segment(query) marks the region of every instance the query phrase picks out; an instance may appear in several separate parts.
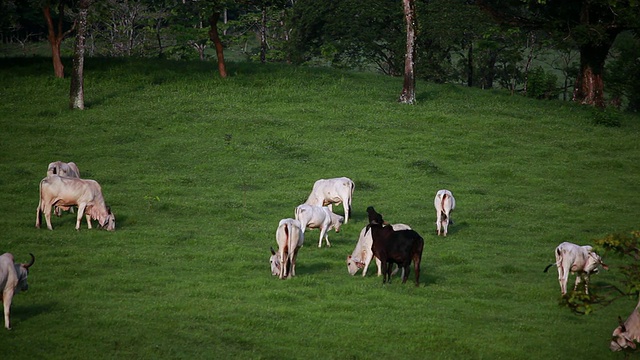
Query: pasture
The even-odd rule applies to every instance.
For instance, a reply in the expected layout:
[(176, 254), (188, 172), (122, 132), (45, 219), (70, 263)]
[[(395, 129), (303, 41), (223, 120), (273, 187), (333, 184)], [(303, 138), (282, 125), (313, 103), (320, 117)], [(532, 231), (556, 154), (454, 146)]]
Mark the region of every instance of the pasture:
[[(3, 359), (378, 359), (620, 359), (607, 348), (619, 315), (626, 319), (637, 300), (624, 298), (587, 316), (576, 315), (559, 305), (560, 290), (555, 269), (545, 274), (542, 269), (554, 260), (553, 249), (564, 240), (584, 245), (609, 233), (637, 230), (640, 211), (640, 119), (620, 114), (620, 128), (594, 124), (593, 110), (569, 103), (542, 101), (450, 85), (417, 84), (417, 106), (396, 104), (403, 79), (362, 73), (246, 63), (228, 64), (229, 79), (217, 78), (214, 63), (149, 60), (86, 59), (85, 111), (68, 111), (69, 79), (54, 79), (49, 58), (0, 59), (0, 205), (0, 252), (13, 252), (17, 261), (28, 262), (30, 251), (37, 257), (29, 276), (30, 291), (16, 295), (12, 309), (13, 331), (0, 330), (0, 353)], [(306, 199), (315, 180), (343, 176), (354, 179), (353, 216), (340, 233), (329, 232), (332, 247), (317, 248), (318, 230), (308, 231), (298, 257), (296, 278), (282, 281), (271, 275), (268, 261), (279, 219), (293, 216), (294, 208)], [(348, 275), (345, 262), (367, 220), (366, 207), (372, 205), (390, 222), (409, 224), (425, 238), (420, 287), (398, 281), (383, 286), (373, 262), (366, 277)], [(53, 216), (53, 231), (34, 228), (39, 182), (45, 175), (48, 162), (75, 161), (83, 177), (97, 180), (116, 217), (116, 231), (74, 229), (75, 215)], [(452, 191), (457, 203), (448, 237), (436, 237), (433, 197), (443, 187)], [(592, 287), (620, 283), (619, 259), (604, 256), (612, 269), (592, 277)]]

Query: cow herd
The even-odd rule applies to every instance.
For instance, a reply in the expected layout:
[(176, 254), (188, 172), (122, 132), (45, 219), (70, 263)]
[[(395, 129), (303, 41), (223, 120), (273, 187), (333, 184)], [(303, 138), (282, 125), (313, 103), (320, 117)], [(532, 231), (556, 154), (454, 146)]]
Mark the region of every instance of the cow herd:
[[(346, 177), (316, 180), (306, 202), (295, 208), (294, 218), (284, 218), (279, 222), (276, 232), (277, 252), (271, 247), (270, 263), (272, 275), (284, 279), (296, 276), (296, 262), (299, 250), (304, 245), (305, 229), (320, 229), (318, 247), (322, 247), (323, 240), (330, 247), (328, 232), (333, 229), (337, 234), (343, 224), (347, 223), (352, 213), (352, 199), (355, 186), (353, 181)], [(346, 259), (348, 274), (355, 275), (360, 269), (365, 277), (371, 260), (375, 258), (378, 276), (383, 275), (383, 283), (390, 282), (394, 263), (402, 272), (402, 283), (406, 282), (410, 272), (410, 263), (414, 264), (415, 285), (419, 287), (420, 266), (424, 245), (424, 239), (407, 224), (390, 224), (370, 205), (367, 211), (369, 223), (361, 230), (354, 251)], [(76, 212), (76, 230), (80, 229), (81, 219), (85, 216), (88, 228), (92, 229), (92, 220), (97, 220), (100, 227), (110, 231), (115, 230), (115, 216), (105, 202), (100, 185), (94, 180), (81, 178), (76, 163), (56, 161), (49, 164), (46, 177), (40, 181), (40, 194), (36, 217), (36, 227), (40, 229), (42, 213), (44, 214), (48, 229), (52, 230), (50, 218), (52, 210), (58, 217), (64, 211)], [(587, 295), (590, 275), (598, 272), (599, 267), (608, 268), (590, 246), (581, 246), (564, 241), (554, 250), (556, 261), (545, 268), (544, 273), (552, 266), (556, 265), (562, 296), (566, 294), (569, 273), (576, 273), (575, 290), (583, 280)], [(9, 316), (13, 295), (28, 288), (27, 279), (29, 269), (36, 260), (32, 253), (30, 263), (15, 263), (12, 253), (0, 254), (0, 288), (4, 311), (5, 329), (12, 329)], [(640, 301), (629, 318), (614, 330), (610, 346), (612, 352), (630, 348), (636, 349), (636, 342), (640, 342)], [(455, 199), (451, 191), (443, 189), (436, 192), (434, 203), (436, 211), (436, 235), (448, 236), (448, 225), (453, 224), (451, 213), (455, 208)], [(343, 204), (345, 217), (333, 213), (332, 206)]]
[[(115, 216), (105, 203), (100, 185), (94, 180), (80, 178), (80, 172), (76, 164), (72, 162), (67, 163), (60, 161), (49, 163), (46, 177), (39, 182), (40, 195), (36, 215), (36, 228), (40, 228), (41, 222), (41, 215), (44, 214), (48, 229), (53, 230), (50, 219), (52, 210), (58, 217), (65, 211), (75, 212), (73, 207), (77, 206), (76, 230), (80, 230), (80, 224), (84, 214), (88, 228), (92, 230), (92, 220), (97, 220), (100, 227), (110, 231), (115, 230)], [(0, 256), (0, 299), (3, 303), (5, 328), (11, 330), (10, 315), (10, 309), (14, 294), (28, 289), (27, 279), (29, 268), (35, 263), (35, 256), (30, 254), (32, 260), (28, 263), (15, 263), (13, 254), (5, 253)]]

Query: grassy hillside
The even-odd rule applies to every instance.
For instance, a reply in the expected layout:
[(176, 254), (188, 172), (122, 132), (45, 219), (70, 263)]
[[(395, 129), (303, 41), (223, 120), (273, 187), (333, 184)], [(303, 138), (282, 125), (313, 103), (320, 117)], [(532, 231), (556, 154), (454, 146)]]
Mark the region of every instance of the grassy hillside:
[[(396, 104), (402, 79), (366, 74), (271, 65), (229, 64), (229, 79), (218, 79), (212, 63), (87, 59), (84, 111), (68, 111), (69, 80), (54, 79), (49, 59), (20, 60), (0, 60), (0, 172), (0, 252), (12, 252), (19, 261), (27, 261), (29, 251), (37, 256), (30, 275), (30, 291), (15, 296), (12, 316), (14, 331), (0, 330), (0, 351), (9, 359), (133, 358), (334, 359), (535, 359), (620, 358), (607, 349), (618, 315), (626, 317), (637, 303), (634, 299), (622, 299), (588, 316), (577, 316), (559, 305), (560, 291), (555, 272), (541, 272), (553, 260), (553, 250), (562, 240), (585, 244), (608, 233), (638, 229), (640, 157), (638, 118), (620, 116), (621, 127), (595, 126), (593, 111), (570, 103), (536, 101), (498, 92), (418, 83), (418, 106)], [(333, 248), (317, 248), (318, 230), (309, 231), (298, 256), (297, 277), (283, 282), (270, 275), (268, 260), (279, 219), (293, 216), (293, 208), (305, 200), (315, 180), (346, 175), (356, 182), (352, 220), (338, 233), (329, 233)], [(348, 275), (345, 262), (366, 222), (366, 206), (373, 205), (389, 221), (409, 224), (426, 238), (420, 287), (395, 281), (385, 286), (371, 265), (368, 277)], [(117, 231), (74, 229), (74, 215), (53, 218), (53, 231), (34, 228), (39, 184), (50, 161), (76, 161), (83, 177), (98, 180), (117, 218)], [(458, 203), (447, 238), (435, 236), (433, 197), (440, 188), (452, 190)], [(613, 268), (592, 278), (595, 285), (619, 284), (618, 258), (604, 258)]]

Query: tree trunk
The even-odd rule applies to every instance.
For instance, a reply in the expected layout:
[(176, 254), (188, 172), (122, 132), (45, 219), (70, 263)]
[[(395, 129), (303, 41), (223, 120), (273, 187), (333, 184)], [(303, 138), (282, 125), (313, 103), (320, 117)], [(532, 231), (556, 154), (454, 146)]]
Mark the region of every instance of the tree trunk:
[(267, 16), (267, 9), (263, 4), (261, 14), (260, 38), (261, 42), (260, 49), (260, 60), (263, 65), (266, 61), (266, 57), (267, 43), (266, 38)]
[(209, 19), (210, 27), (209, 35), (211, 40), (215, 45), (218, 64), (219, 75), (223, 78), (227, 77), (226, 69), (224, 59), (223, 45), (219, 36), (217, 27), (217, 23), (220, 17), (220, 12), (214, 12)]
[(91, 0), (79, 0), (79, 11), (76, 24), (77, 24), (76, 40), (73, 63), (73, 68), (71, 80), (70, 97), (70, 108), (84, 110), (84, 60), (86, 37), (87, 19), (88, 11)]
[(414, 104), (416, 100), (415, 97), (415, 19), (415, 0), (403, 0), (403, 4), (406, 27), (406, 32), (407, 36), (406, 43), (405, 66), (404, 75), (403, 89), (398, 101), (407, 104)]
[(470, 42), (468, 51), (467, 60), (467, 86), (472, 88), (473, 84), (473, 42)]
[(587, 44), (580, 46), (580, 70), (576, 80), (573, 96), (573, 101), (602, 108), (606, 107), (604, 96), (604, 87), (603, 76), (605, 61), (615, 36), (613, 36), (606, 41), (599, 44)]
[(52, 52), (52, 58), (54, 70), (54, 75), (59, 78), (64, 78), (64, 67), (61, 60), (60, 48), (62, 40), (63, 40), (62, 27), (64, 8), (64, 3), (61, 1), (59, 7), (60, 13), (59, 13), (58, 30), (57, 34), (51, 15), (50, 6), (48, 2), (43, 9), (45, 20), (47, 24), (48, 34), (48, 40), (50, 44)]

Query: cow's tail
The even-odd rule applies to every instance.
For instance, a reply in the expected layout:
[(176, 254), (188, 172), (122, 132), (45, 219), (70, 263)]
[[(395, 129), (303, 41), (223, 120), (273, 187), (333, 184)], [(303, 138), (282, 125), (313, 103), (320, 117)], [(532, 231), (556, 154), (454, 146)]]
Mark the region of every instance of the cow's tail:
[(446, 211), (445, 210), (445, 202), (448, 194), (444, 193), (441, 199), (441, 210), (443, 217), (443, 221), (448, 221), (448, 215)]
[(42, 219), (43, 206), (42, 191), (42, 186), (44, 179), (40, 181), (39, 188), (39, 199), (36, 216), (36, 222), (35, 226), (36, 228), (40, 228)]
[[(556, 261), (555, 263), (550, 264), (544, 269), (544, 273), (546, 273), (550, 267), (555, 266), (557, 267), (560, 266), (560, 261)], [(560, 254), (559, 250), (558, 253), (559, 254)]]

